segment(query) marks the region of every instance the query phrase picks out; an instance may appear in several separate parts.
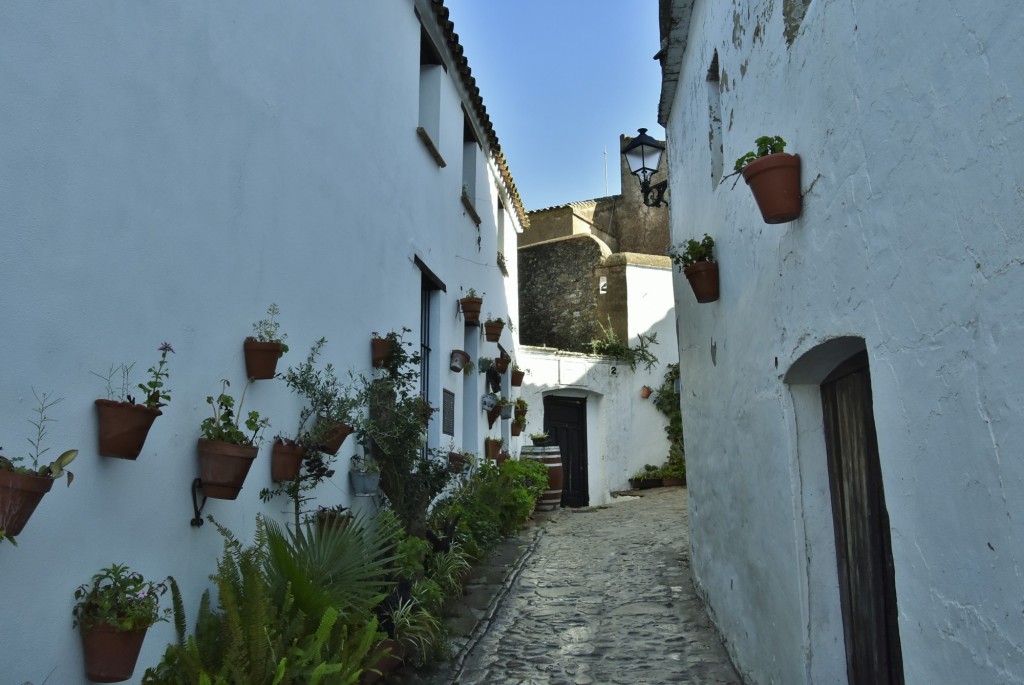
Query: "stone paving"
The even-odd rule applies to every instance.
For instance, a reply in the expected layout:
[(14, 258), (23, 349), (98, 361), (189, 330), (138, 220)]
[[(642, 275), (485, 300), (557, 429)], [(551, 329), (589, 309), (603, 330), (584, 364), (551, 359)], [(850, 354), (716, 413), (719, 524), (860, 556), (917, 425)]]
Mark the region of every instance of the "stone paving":
[(490, 566), (492, 574), (504, 568), (504, 583), (498, 577), (484, 578), (494, 596), (489, 609), (478, 606), (468, 614), (476, 625), (468, 634), (463, 651), (445, 672), (414, 681), (457, 685), (601, 685), (651, 683), (741, 685), (738, 677), (692, 583), (689, 570), (686, 490), (681, 488), (662, 488), (604, 507), (578, 510), (566, 509), (540, 516), (539, 525), (505, 547), (505, 558)]

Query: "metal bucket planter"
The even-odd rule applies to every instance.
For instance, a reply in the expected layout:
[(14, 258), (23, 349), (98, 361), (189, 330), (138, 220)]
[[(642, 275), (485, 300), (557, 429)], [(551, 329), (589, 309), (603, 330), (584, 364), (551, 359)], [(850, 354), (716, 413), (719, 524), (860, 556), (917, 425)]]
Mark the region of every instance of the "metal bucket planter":
[(376, 493), (379, 486), (380, 476), (380, 472), (349, 471), (349, 477), (355, 495), (371, 495)]

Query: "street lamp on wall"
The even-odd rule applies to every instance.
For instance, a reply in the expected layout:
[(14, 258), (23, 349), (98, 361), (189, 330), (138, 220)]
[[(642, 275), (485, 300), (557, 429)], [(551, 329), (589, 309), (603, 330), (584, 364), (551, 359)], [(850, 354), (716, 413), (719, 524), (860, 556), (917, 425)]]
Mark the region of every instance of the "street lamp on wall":
[(640, 128), (636, 137), (623, 149), (622, 153), (625, 157), (631, 173), (639, 178), (644, 204), (649, 207), (657, 207), (663, 204), (667, 206), (668, 202), (663, 197), (667, 187), (667, 179), (651, 186), (650, 179), (658, 169), (664, 149), (664, 145), (646, 134), (647, 128)]

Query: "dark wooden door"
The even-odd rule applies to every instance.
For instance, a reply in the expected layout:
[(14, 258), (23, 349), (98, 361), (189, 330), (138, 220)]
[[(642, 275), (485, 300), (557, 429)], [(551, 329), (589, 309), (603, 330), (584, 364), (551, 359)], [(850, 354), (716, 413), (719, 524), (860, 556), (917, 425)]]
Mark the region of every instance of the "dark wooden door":
[(586, 422), (586, 398), (572, 398), (552, 396), (545, 396), (544, 401), (544, 429), (552, 443), (559, 445), (563, 466), (564, 478), (562, 505), (570, 507), (589, 507), (587, 465)]
[(873, 414), (868, 358), (865, 351), (842, 363), (821, 385), (829, 473), (849, 685), (902, 685), (904, 681), (899, 631), (889, 519), (885, 503)]

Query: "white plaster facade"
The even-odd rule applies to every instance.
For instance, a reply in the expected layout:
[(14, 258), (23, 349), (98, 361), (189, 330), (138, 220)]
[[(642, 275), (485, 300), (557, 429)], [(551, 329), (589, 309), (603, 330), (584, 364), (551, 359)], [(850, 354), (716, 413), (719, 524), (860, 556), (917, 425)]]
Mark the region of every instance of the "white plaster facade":
[[(78, 447), (73, 486), (54, 485), (14, 546), (0, 544), (3, 585), (0, 631), (0, 683), (84, 683), (79, 636), (72, 629), (73, 590), (106, 565), (123, 562), (152, 580), (174, 575), (186, 598), (190, 624), (223, 542), (212, 525), (192, 528), (191, 482), (198, 474), (196, 443), (207, 403), (227, 377), (237, 398), (245, 381), (241, 342), (271, 302), (278, 304), (290, 348), (278, 369), (300, 362), (315, 339), (327, 337), (324, 359), (341, 371), (368, 372), (370, 334), (409, 327), (415, 343), (421, 333), (421, 261), (447, 288), (430, 295), (430, 402), (439, 408), (444, 388), (456, 393), (454, 438), (442, 434), (439, 416), (430, 424), (430, 444), (481, 451), (487, 422), (479, 406), (483, 378), (447, 370), (452, 347), (492, 356), (497, 349), (463, 324), (456, 303), (469, 287), (486, 293), (485, 312), (517, 316), (516, 243), (525, 215), (482, 106), (439, 0), (405, 0), (354, 5), (328, 2), (104, 3), (12, 1), (0, 6), (0, 275), (0, 307), (8, 329), (0, 345), (5, 360), (0, 407), (0, 442), (9, 456), (25, 452), (35, 388), (65, 398), (53, 410), (48, 444), (54, 452)], [(94, 400), (103, 396), (103, 382), (89, 374), (122, 362), (136, 363), (135, 382), (141, 382), (165, 340), (177, 350), (170, 360), (172, 401), (157, 420), (137, 462), (98, 457)], [(257, 512), (283, 518), (284, 503), (260, 503), (258, 491), (269, 484), (269, 444), (265, 442), (237, 501), (209, 500), (204, 510), (243, 538), (251, 533)], [(436, 149), (447, 165), (442, 168), (418, 135), (421, 20), (443, 63), (441, 78), (432, 79)], [(294, 430), (300, 405), (282, 381), (258, 381), (248, 392), (245, 405), (270, 417), (273, 433)], [(481, 143), (474, 170), (478, 227), (463, 205), (464, 109)], [(350, 437), (340, 453), (335, 479), (318, 490), (320, 504), (350, 503), (346, 467), (356, 442)], [(151, 628), (134, 677), (156, 662), (174, 633), (170, 623)], [(496, 266), (496, 251), (507, 256), (510, 278)], [(517, 337), (506, 330), (501, 344), (514, 351)]]
[[(650, 348), (659, 361), (649, 372), (642, 365), (632, 372), (627, 364), (612, 359), (525, 345), (520, 348), (519, 365), (530, 370), (523, 385), (521, 395), (531, 406), (522, 438), (544, 430), (543, 398), (548, 395), (586, 398), (587, 461), (589, 504), (594, 507), (611, 501), (611, 492), (629, 489), (628, 479), (645, 464), (662, 465), (668, 457), (669, 443), (664, 430), (668, 420), (655, 407), (652, 400), (640, 397), (644, 384), (656, 389), (663, 381), (668, 365), (676, 360), (671, 268), (665, 267), (629, 265), (625, 267), (628, 308), (629, 345), (636, 346), (639, 333), (657, 335), (658, 344)], [(530, 444), (529, 440), (520, 440), (520, 444)]]
[[(832, 0), (738, 0), (732, 3), (668, 0), (662, 3), (664, 85), (659, 119), (667, 128), (673, 243), (708, 232), (714, 237), (721, 271), (721, 300), (698, 306), (680, 273), (675, 281), (687, 453), (693, 573), (747, 683), (847, 683), (847, 674), (818, 383), (847, 353), (866, 347), (872, 375), (873, 413), (890, 524), (903, 665), (907, 684), (1024, 683), (1024, 524), (1023, 324), (1019, 315), (1024, 294), (1024, 186), (1019, 169), (1024, 137), (1024, 72), (1019, 68), (1024, 18), (1015, 2), (986, 3), (985, 8), (917, 1), (870, 6)], [(781, 135), (802, 159), (803, 215), (791, 224), (765, 225), (744, 182), (712, 182), (717, 156), (708, 136), (722, 143), (726, 172), (760, 135)], [(707, 80), (717, 52), (719, 82)], [(721, 105), (720, 131), (708, 116)]]

